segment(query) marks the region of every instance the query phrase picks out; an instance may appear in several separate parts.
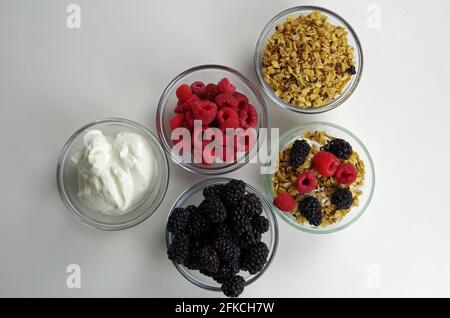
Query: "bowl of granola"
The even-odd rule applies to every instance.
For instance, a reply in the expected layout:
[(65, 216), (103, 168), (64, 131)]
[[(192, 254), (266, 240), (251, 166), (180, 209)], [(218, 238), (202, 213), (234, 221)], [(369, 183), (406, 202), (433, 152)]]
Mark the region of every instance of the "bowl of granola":
[(280, 137), (278, 150), (273, 148), (268, 161), (264, 164), (270, 173), (264, 175), (264, 181), (266, 194), (280, 217), (295, 228), (306, 232), (323, 234), (339, 231), (349, 226), (359, 219), (370, 204), (375, 185), (375, 174), (373, 162), (367, 149), (361, 141), (353, 134), (344, 128), (334, 124), (321, 122), (312, 122), (295, 128)]
[(284, 11), (272, 18), (262, 31), (257, 41), (254, 57), (255, 68), (258, 79), (264, 91), (278, 106), (299, 113), (313, 114), (328, 111), (337, 107), (343, 103), (352, 95), (359, 83), (363, 68), (363, 56), (361, 44), (353, 28), (339, 15), (329, 10), (314, 6), (299, 6)]

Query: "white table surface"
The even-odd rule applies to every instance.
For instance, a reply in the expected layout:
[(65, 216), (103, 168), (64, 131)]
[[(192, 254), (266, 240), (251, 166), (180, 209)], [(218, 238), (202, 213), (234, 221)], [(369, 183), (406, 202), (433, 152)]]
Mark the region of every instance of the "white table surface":
[[(191, 66), (216, 62), (236, 68), (255, 82), (252, 57), (256, 38), (267, 21), (281, 10), (300, 4), (317, 4), (335, 11), (348, 20), (361, 38), (365, 56), (365, 67), (362, 81), (353, 96), (341, 107), (325, 114), (310, 116), (294, 115), (278, 108), (267, 99), (270, 127), (280, 127), (282, 132), (300, 123), (315, 120), (329, 121), (344, 126), (359, 136), (367, 146), (375, 162), (377, 183), (372, 203), (364, 216), (348, 229), (335, 234), (320, 236), (300, 233), (280, 220), (280, 243), (276, 258), (268, 272), (244, 292), (247, 297), (375, 296), (450, 296), (450, 210), (448, 205), (450, 172), (450, 113), (448, 17), (450, 6), (448, 1), (411, 1), (363, 0), (317, 1), (265, 0), (191, 1), (47, 0), (1, 0), (0, 5), (0, 124), (1, 147), (0, 204), (0, 296), (30, 296), (215, 297), (221, 295), (196, 288), (182, 278), (167, 260), (164, 239), (165, 220), (171, 203), (187, 186), (206, 177), (187, 172), (172, 163), (169, 190), (161, 207), (151, 218), (134, 228), (117, 232), (105, 232), (89, 228), (72, 217), (59, 199), (55, 179), (56, 160), (63, 143), (80, 126), (95, 119), (116, 116), (138, 121), (155, 131), (155, 109), (162, 90), (172, 77)], [(263, 189), (258, 165), (249, 165), (231, 175)], [(66, 285), (66, 266), (77, 263), (81, 268), (81, 289), (69, 289)], [(67, 29), (67, 7), (71, 2), (81, 6), (81, 29)], [(380, 28), (374, 28), (367, 10), (375, 14), (378, 7), (381, 15)]]

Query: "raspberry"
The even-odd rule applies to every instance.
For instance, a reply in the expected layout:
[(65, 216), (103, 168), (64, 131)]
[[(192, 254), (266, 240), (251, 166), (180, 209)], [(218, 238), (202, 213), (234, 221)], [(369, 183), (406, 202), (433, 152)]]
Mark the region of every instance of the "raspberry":
[(332, 176), (335, 172), (340, 163), (339, 159), (331, 153), (325, 151), (321, 151), (314, 155), (313, 160), (312, 158), (314, 168), (323, 176), (327, 177)]
[(202, 121), (202, 125), (207, 125), (211, 123), (215, 118), (217, 113), (217, 105), (209, 101), (194, 101), (192, 104), (192, 111), (195, 119), (203, 120)]
[(170, 126), (172, 130), (175, 130), (177, 128), (184, 127), (185, 123), (185, 115), (183, 114), (176, 114), (170, 121)]
[(184, 84), (183, 84), (179, 86), (176, 91), (176, 96), (178, 97), (179, 101), (184, 102), (188, 100), (192, 95), (192, 93), (191, 89), (188, 85)]
[(218, 94), (218, 90), (217, 85), (210, 83), (208, 85), (207, 83), (205, 90), (206, 90), (205, 95), (206, 98), (212, 101), (213, 101)]
[(239, 103), (237, 99), (235, 98), (230, 94), (225, 93), (221, 93), (215, 97), (215, 102), (219, 108), (225, 107), (229, 107), (237, 111)]
[(239, 123), (241, 128), (245, 129), (252, 128), (256, 128), (258, 124), (258, 115), (254, 106), (250, 104), (239, 105)]
[(191, 89), (193, 93), (194, 94), (200, 97), (203, 97), (206, 93), (206, 87), (204, 83), (200, 81), (197, 81), (191, 84)]
[(285, 212), (289, 212), (293, 210), (295, 208), (296, 204), (294, 199), (289, 193), (285, 192), (283, 193), (278, 195), (274, 198), (273, 203), (278, 209)]
[(249, 99), (243, 94), (238, 92), (234, 92), (232, 96), (238, 101), (239, 105), (244, 105), (249, 103)]
[(227, 107), (222, 107), (217, 113), (217, 119), (221, 130), (225, 131), (226, 128), (238, 128), (239, 126), (239, 121), (237, 112), (231, 108)]
[(222, 81), (221, 79), (217, 85), (217, 88), (219, 93), (225, 93), (232, 94), (235, 92), (236, 88), (235, 86), (231, 84), (228, 78), (223, 78)]
[(185, 120), (186, 128), (187, 128), (192, 131), (194, 128), (194, 121), (195, 119), (192, 111), (187, 111), (185, 114)]
[(234, 146), (236, 151), (242, 152), (246, 152), (253, 148), (256, 142), (256, 138), (255, 134), (251, 131), (244, 132), (239, 129), (235, 131), (234, 142)]
[(347, 185), (352, 183), (356, 178), (357, 174), (357, 170), (354, 165), (353, 165), (349, 163), (345, 163), (347, 164), (341, 164), (336, 170), (334, 176), (337, 180), (339, 183)]
[(296, 186), (300, 193), (305, 194), (310, 192), (314, 190), (317, 184), (317, 180), (315, 176), (312, 172), (308, 171), (306, 171), (297, 178)]
[(199, 98), (195, 95), (191, 95), (187, 100), (182, 102), (180, 100), (177, 104), (174, 110), (175, 113), (184, 113), (188, 111), (191, 111), (191, 106), (193, 102), (199, 100)]

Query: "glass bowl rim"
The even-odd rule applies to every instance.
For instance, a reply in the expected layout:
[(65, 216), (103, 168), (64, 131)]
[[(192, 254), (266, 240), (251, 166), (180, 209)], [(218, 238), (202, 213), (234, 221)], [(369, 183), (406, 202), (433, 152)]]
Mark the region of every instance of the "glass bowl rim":
[[(369, 161), (365, 163), (366, 167), (370, 172), (372, 179), (370, 192), (364, 205), (358, 213), (348, 222), (334, 228), (330, 229), (318, 227), (313, 229), (308, 228), (299, 223), (295, 223), (287, 214), (279, 210), (275, 207), (273, 207), (277, 215), (278, 215), (288, 224), (298, 230), (309, 233), (316, 234), (328, 234), (340, 231), (348, 227), (357, 221), (366, 211), (372, 200), (375, 188), (375, 170), (372, 158), (368, 150), (362, 141), (354, 134), (345, 128), (336, 124), (325, 122), (316, 121), (300, 125), (297, 126), (284, 133), (278, 140), (279, 150), (283, 144), (283, 147), (287, 146), (287, 142), (290, 136), (297, 132), (304, 130), (312, 126), (322, 126), (335, 128), (348, 135), (356, 141), (363, 151)], [(273, 197), (272, 188), (272, 178), (273, 174), (264, 175), (264, 186), (267, 198)], [(274, 158), (274, 154), (271, 151), (268, 157), (269, 161), (266, 165), (270, 163)]]
[[(273, 229), (273, 235), (274, 239), (273, 248), (270, 258), (264, 266), (263, 270), (256, 274), (252, 275), (250, 279), (246, 280), (245, 287), (253, 283), (265, 273), (272, 263), (278, 250), (279, 238), (279, 228), (276, 215), (274, 211), (274, 208), (263, 193), (250, 184), (246, 183), (246, 188), (250, 189), (251, 193), (255, 193), (263, 202), (262, 203), (269, 208), (267, 212), (273, 221), (272, 225)], [(173, 210), (181, 200), (186, 200), (194, 192), (206, 187), (214, 184), (228, 182), (232, 180), (232, 178), (226, 177), (214, 177), (216, 178), (211, 178), (198, 182), (182, 192), (174, 202), (170, 209), (170, 212), (167, 217), (167, 221)], [(172, 261), (172, 263), (180, 274), (188, 281), (197, 286), (206, 290), (215, 291), (219, 292), (221, 287), (213, 287), (194, 279), (186, 274), (187, 269), (183, 270), (181, 265)], [(167, 225), (165, 230), (166, 242), (166, 248), (169, 249), (170, 233), (168, 232)]]
[[(361, 79), (364, 66), (364, 58), (362, 46), (358, 36), (354, 29), (346, 20), (336, 13), (328, 9), (318, 6), (302, 5), (287, 9), (279, 13), (269, 20), (260, 33), (255, 46), (254, 59), (254, 67), (259, 82), (265, 94), (278, 106), (284, 109), (287, 109), (296, 113), (305, 114), (317, 114), (326, 112), (335, 109), (349, 99), (358, 86)], [(275, 21), (294, 13), (300, 13), (306, 11), (317, 11), (338, 20), (348, 31), (355, 41), (356, 47), (356, 55), (360, 58), (355, 81), (351, 85), (345, 95), (339, 94), (336, 98), (325, 105), (317, 108), (298, 108), (284, 102), (275, 96), (272, 90), (264, 80), (261, 70), (259, 58), (258, 57), (265, 44), (264, 39), (269, 32), (275, 27)]]
[[(60, 152), (57, 163), (56, 175), (58, 191), (60, 196), (64, 204), (71, 214), (73, 216), (87, 226), (97, 229), (108, 231), (113, 231), (124, 230), (135, 226), (143, 222), (155, 213), (162, 203), (167, 192), (170, 178), (170, 168), (168, 159), (157, 137), (148, 129), (144, 126), (134, 121), (122, 118), (117, 118), (113, 117), (109, 118), (98, 119), (83, 126), (75, 131), (67, 140), (64, 144)], [(153, 141), (164, 160), (165, 169), (167, 173), (165, 183), (162, 190), (160, 198), (152, 211), (149, 209), (144, 213), (124, 223), (112, 224), (106, 224), (91, 218), (84, 217), (74, 205), (69, 200), (63, 181), (64, 178), (62, 173), (64, 164), (67, 159), (68, 150), (76, 138), (87, 129), (88, 129), (99, 124), (108, 124), (108, 123), (121, 125), (123, 124), (131, 126), (140, 131)]]
[[(173, 162), (188, 171), (204, 175), (215, 176), (221, 175), (235, 171), (244, 166), (257, 154), (266, 137), (266, 132), (261, 130), (260, 128), (268, 128), (268, 119), (267, 106), (263, 95), (257, 86), (240, 72), (230, 67), (218, 64), (204, 64), (202, 65), (194, 66), (180, 73), (171, 80), (170, 81), (163, 91), (158, 102), (156, 114), (156, 122), (157, 132), (164, 149)], [(258, 142), (253, 149), (246, 154), (244, 158), (216, 169), (208, 169), (188, 164), (182, 162), (172, 155), (169, 143), (165, 137), (163, 129), (163, 113), (170, 92), (174, 87), (176, 82), (195, 72), (205, 70), (214, 70), (214, 69), (228, 72), (239, 78), (252, 92), (255, 96), (259, 104), (262, 116), (259, 121), (260, 121), (258, 129)]]

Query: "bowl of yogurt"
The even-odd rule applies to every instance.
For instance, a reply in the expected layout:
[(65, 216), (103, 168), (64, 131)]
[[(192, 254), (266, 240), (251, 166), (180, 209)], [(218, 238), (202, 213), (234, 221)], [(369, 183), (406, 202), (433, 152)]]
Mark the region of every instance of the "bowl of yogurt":
[(60, 195), (65, 205), (74, 216), (84, 223), (102, 230), (120, 230), (134, 226), (142, 222), (154, 213), (161, 203), (166, 193), (169, 179), (169, 167), (166, 155), (158, 140), (148, 129), (137, 123), (129, 120), (113, 118), (98, 120), (83, 127), (76, 131), (65, 144), (58, 159), (57, 172), (57, 182)]

